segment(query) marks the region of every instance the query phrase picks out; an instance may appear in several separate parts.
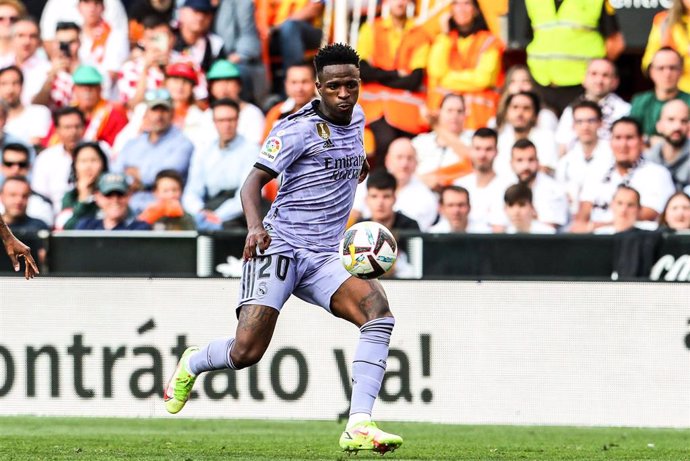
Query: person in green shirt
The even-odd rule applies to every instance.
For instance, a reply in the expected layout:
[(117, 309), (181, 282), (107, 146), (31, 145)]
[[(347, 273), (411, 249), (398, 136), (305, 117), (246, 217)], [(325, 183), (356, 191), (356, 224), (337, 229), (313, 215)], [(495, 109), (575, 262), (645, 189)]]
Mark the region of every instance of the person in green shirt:
[(654, 89), (633, 95), (630, 116), (636, 119), (641, 123), (646, 140), (649, 145), (654, 144), (654, 137), (659, 136), (656, 130), (656, 124), (660, 117), (662, 107), (668, 100), (679, 99), (690, 105), (690, 94), (683, 92), (677, 87), (683, 70), (683, 59), (677, 51), (669, 47), (665, 47), (657, 51), (652, 60), (648, 70), (649, 76), (654, 84)]

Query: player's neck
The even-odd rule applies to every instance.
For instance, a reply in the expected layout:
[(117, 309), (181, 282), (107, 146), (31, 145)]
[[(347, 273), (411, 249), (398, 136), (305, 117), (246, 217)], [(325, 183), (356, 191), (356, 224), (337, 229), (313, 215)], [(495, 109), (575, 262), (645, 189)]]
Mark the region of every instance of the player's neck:
[(335, 125), (346, 126), (350, 124), (352, 119), (351, 115), (347, 120), (339, 120), (335, 118), (323, 111), (323, 104), (320, 102), (314, 106), (316, 112), (320, 117), (329, 122)]

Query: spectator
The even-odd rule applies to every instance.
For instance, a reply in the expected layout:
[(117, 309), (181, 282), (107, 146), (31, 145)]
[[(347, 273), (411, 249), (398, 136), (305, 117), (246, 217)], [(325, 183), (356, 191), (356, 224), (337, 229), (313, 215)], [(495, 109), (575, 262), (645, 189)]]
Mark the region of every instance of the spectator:
[[(29, 148), (23, 144), (11, 143), (4, 146), (2, 150), (2, 163), (0, 166), (0, 172), (3, 179), (16, 176), (28, 177), (31, 167), (31, 157)], [(38, 219), (44, 222), (49, 226), (53, 226), (54, 217), (52, 204), (49, 199), (33, 191), (32, 190), (28, 200), (27, 213), (30, 217)]]
[(395, 211), (397, 182), (394, 176), (390, 173), (383, 169), (378, 169), (371, 173), (366, 184), (367, 191), (366, 204), (371, 213), (369, 220), (379, 223), (391, 230), (420, 230), (418, 222), (399, 211)]
[(610, 139), (610, 129), (613, 122), (618, 119), (629, 114), (631, 105), (614, 93), (619, 83), (619, 78), (615, 64), (607, 59), (602, 58), (591, 61), (588, 66), (583, 83), (584, 94), (571, 103), (563, 112), (560, 119), (556, 136), (560, 152), (565, 152), (571, 148), (576, 141), (576, 134), (573, 130), (573, 107), (583, 100), (593, 101), (601, 107), (602, 121), (598, 134), (599, 139), (607, 141)]
[(40, 34), (38, 24), (33, 18), (27, 17), (23, 17), (18, 20), (12, 28), (12, 46), (14, 54), (14, 62), (12, 63), (20, 68), (24, 77), (24, 83), (21, 96), (22, 104), (27, 105), (31, 104), (32, 100), (42, 87), (51, 68), (51, 64), (40, 49), (41, 47)]
[(415, 173), (431, 190), (438, 190), (471, 171), (471, 167), (469, 159), (469, 148), (471, 132), (464, 129), (465, 115), (465, 108), (464, 97), (452, 93), (445, 96), (441, 104), (437, 122), (430, 133), (421, 134), (412, 139), (412, 143), (417, 153), (418, 166)]
[(23, 92), (24, 79), (21, 69), (15, 65), (0, 69), (0, 98), (6, 102), (9, 108), (5, 129), (26, 144), (38, 146), (47, 135), (52, 125), (50, 110), (44, 106), (31, 104), (25, 106), (22, 102), (21, 96)]
[(184, 186), (182, 177), (176, 170), (162, 170), (156, 176), (153, 189), (153, 194), (156, 201), (150, 205), (139, 215), (138, 219), (147, 223), (155, 230), (195, 230), (196, 228), (194, 217), (184, 210), (181, 201)]
[(74, 149), (83, 138), (86, 120), (84, 115), (77, 107), (65, 107), (55, 112), (54, 117), (55, 133), (57, 137), (58, 143), (44, 150), (36, 160), (33, 169), (31, 183), (33, 189), (40, 194), (49, 198), (53, 205), (54, 211), (57, 215), (61, 209), (62, 198), (69, 189), (69, 181)]
[[(647, 43), (642, 60), (642, 68), (643, 72), (647, 71), (654, 55), (657, 51), (663, 47), (671, 47), (682, 55), (686, 55), (690, 45), (690, 38), (688, 34), (687, 25), (689, 21), (688, 6), (687, 0), (674, 0), (668, 10), (661, 11), (654, 16), (653, 23), (648, 38)], [(690, 94), (690, 61), (684, 60), (683, 72), (678, 85), (681, 90)]]
[(429, 92), (429, 106), (432, 111), (437, 110), (443, 95), (448, 92), (462, 93), (466, 103), (466, 119), (465, 124), (468, 129), (475, 129), (485, 126), (490, 119), (496, 115), (498, 96), (495, 90), (501, 70), (501, 62), (504, 45), (489, 31), (477, 0), (455, 0), (451, 2), (450, 18), (442, 23), (442, 33), (436, 36), (430, 51), (427, 68)]
[[(417, 222), (421, 231), (426, 231), (437, 219), (438, 200), (435, 194), (414, 175), (417, 164), (416, 152), (409, 138), (399, 138), (390, 144), (386, 159), (385, 168), (396, 180), (396, 209), (408, 216)], [(353, 209), (351, 214), (350, 221), (358, 221), (361, 217), (368, 218), (374, 213), (367, 208), (367, 203), (366, 199), (368, 187), (368, 180), (359, 185), (355, 194)]]
[[(78, 5), (79, 0), (47, 0), (40, 19), (40, 23), (41, 37), (50, 49), (53, 45), (52, 41), (59, 41), (55, 33), (58, 23), (63, 22), (73, 22), (77, 24), (81, 24), (82, 18), (79, 12)], [(120, 31), (127, 30), (127, 16), (124, 8), (120, 0), (104, 0), (104, 5), (105, 9), (103, 15), (105, 21), (109, 24), (112, 29)]]
[(636, 228), (636, 223), (641, 209), (640, 202), (640, 195), (635, 189), (625, 185), (619, 185), (614, 194), (611, 204), (612, 224), (594, 229), (594, 234), (614, 234), (629, 231)]
[(143, 33), (144, 29), (143, 22), (146, 17), (153, 16), (157, 16), (162, 20), (166, 22), (171, 22), (173, 18), (173, 13), (175, 12), (176, 2), (172, 0), (132, 0), (125, 3), (129, 20), (129, 40), (132, 45), (137, 44), (143, 39)]
[(690, 232), (690, 197), (687, 193), (681, 192), (677, 192), (669, 198), (664, 209), (659, 218), (659, 230), (677, 232)]
[[(165, 70), (168, 64), (181, 62), (194, 63), (190, 58), (173, 51), (174, 35), (170, 25), (162, 16), (147, 16), (143, 21), (144, 31), (140, 46), (144, 49), (142, 53), (132, 54), (132, 58), (125, 62), (122, 67), (122, 74), (117, 84), (121, 102), (125, 104), (129, 110), (134, 110), (137, 105), (142, 102), (146, 91), (161, 88), (165, 78)], [(197, 101), (205, 100), (208, 96), (206, 82), (200, 69), (194, 64), (199, 83), (194, 87), (194, 96)]]
[(11, 28), (22, 16), (26, 15), (26, 9), (20, 0), (0, 0), (0, 67), (4, 67), (13, 64), (14, 59), (11, 41)]
[(588, 63), (593, 59), (606, 57), (614, 62), (625, 48), (625, 42), (617, 21), (614, 10), (607, 0), (593, 3), (589, 0), (527, 0), (526, 6), (528, 30), (527, 35), (531, 40), (526, 49), (528, 66), (538, 85), (537, 90), (546, 104), (554, 108), (559, 116), (565, 107), (580, 94)]
[(256, 162), (260, 148), (237, 133), (239, 106), (234, 100), (222, 99), (214, 102), (212, 110), (216, 133), (213, 142), (195, 151), (192, 160), (189, 181), (183, 196), (184, 207), (195, 216), (198, 229), (219, 229), (223, 227), (245, 226), (239, 191), (244, 181)]
[[(247, 139), (259, 145), (263, 143), (263, 134), (265, 123), (265, 118), (263, 112), (256, 106), (240, 99), (241, 89), (241, 78), (239, 70), (235, 65), (226, 60), (221, 60), (214, 63), (207, 75), (210, 97), (211, 101), (222, 99), (231, 99), (239, 103), (240, 113), (237, 131)], [(207, 111), (207, 116), (210, 123), (212, 118), (212, 111)]]
[(509, 223), (505, 229), (505, 233), (512, 234), (520, 233), (535, 234), (553, 234), (556, 232), (555, 228), (536, 219), (537, 214), (532, 203), (532, 190), (524, 183), (520, 182), (507, 188), (504, 195), (505, 209), (505, 213), (508, 218)]
[(151, 226), (145, 222), (137, 220), (128, 205), (130, 195), (127, 182), (124, 175), (116, 173), (106, 173), (100, 177), (95, 194), (95, 200), (100, 210), (101, 218), (84, 218), (79, 221), (76, 226), (76, 230), (150, 230)]
[(480, 128), (474, 134), (471, 141), (470, 158), (472, 162), (473, 172), (456, 180), (453, 184), (468, 190), (469, 196), (473, 199), (469, 217), (471, 222), (480, 227), (490, 227), (490, 223), (505, 221), (504, 206), (504, 196), (505, 190), (512, 182), (512, 177), (501, 177), (496, 174), (493, 167), (493, 163), (497, 153), (497, 134), (492, 128)]
[(173, 103), (169, 92), (164, 89), (148, 91), (145, 98), (147, 108), (144, 118), (144, 132), (125, 144), (112, 167), (112, 171), (127, 174), (132, 180), (132, 195), (130, 204), (136, 214), (144, 210), (153, 200), (152, 190), (156, 174), (163, 169), (173, 169), (179, 172), (186, 181), (190, 160), (194, 149), (190, 140), (177, 128), (172, 124), (173, 114)]
[(258, 104), (262, 104), (268, 93), (268, 82), (266, 68), (262, 60), (262, 48), (256, 22), (254, 0), (236, 0), (234, 1), (221, 1), (215, 19), (215, 31), (222, 39), (226, 58), (239, 68), (242, 81), (241, 99)]
[(218, 59), (225, 58), (226, 54), (223, 48), (223, 39), (210, 31), (212, 25), (215, 9), (210, 0), (184, 0), (178, 11), (178, 27), (174, 32), (175, 40), (173, 49), (180, 54), (189, 56), (196, 65), (204, 72), (208, 72), (212, 63)]
[(105, 10), (104, 0), (78, 0), (78, 11), (81, 17), (82, 30), (80, 37), (81, 44), (78, 52), (80, 62), (95, 67), (103, 77), (103, 88), (105, 96), (110, 99), (113, 87), (123, 63), (127, 60), (129, 53), (129, 42), (126, 28), (115, 29), (105, 19), (103, 15)]
[(74, 105), (84, 113), (86, 118), (86, 127), (84, 139), (91, 141), (103, 141), (112, 147), (116, 137), (127, 124), (128, 120), (126, 112), (120, 105), (109, 102), (101, 97), (103, 80), (101, 75), (94, 66), (82, 65), (76, 69), (72, 77), (74, 84)]
[(558, 156), (554, 135), (550, 132), (541, 130), (536, 127), (537, 115), (540, 110), (540, 103), (539, 98), (534, 92), (519, 92), (508, 97), (506, 101), (507, 106), (505, 123), (498, 127), (498, 154), (494, 162), (494, 169), (499, 176), (509, 177), (513, 173), (510, 164), (511, 154), (513, 146), (517, 140), (528, 139), (535, 144), (540, 166), (547, 172), (553, 172), (556, 167)]
[[(316, 50), (321, 43), (323, 34), (321, 30), (325, 0), (283, 0), (275, 11), (270, 36), (270, 55), (279, 56), (282, 62), (282, 73), (279, 77), (283, 79), (289, 67), (304, 60), (306, 50)], [(282, 85), (273, 89), (277, 92), (282, 92)]]
[(607, 168), (591, 172), (583, 187), (580, 197), (580, 207), (571, 229), (574, 232), (592, 232), (596, 228), (611, 224), (612, 220), (610, 204), (617, 187), (622, 184), (632, 187), (640, 193), (641, 202), (640, 221), (652, 221), (657, 219), (667, 200), (674, 192), (673, 180), (668, 170), (657, 164), (645, 160), (642, 156), (643, 143), (641, 127), (638, 121), (630, 117), (624, 117), (613, 123), (612, 129), (611, 146), (614, 157), (614, 164)]
[(101, 175), (108, 172), (108, 159), (104, 151), (97, 142), (88, 141), (79, 143), (74, 150), (74, 158), (71, 169), (70, 182), (72, 189), (65, 193), (61, 203), (62, 209), (56, 219), (56, 229), (63, 229), (67, 230), (74, 229), (77, 223), (84, 218), (95, 218), (99, 210), (95, 200), (95, 194), (97, 182)]
[(286, 100), (275, 105), (266, 114), (263, 140), (267, 137), (276, 122), (296, 112), (309, 102), (314, 99), (316, 95), (315, 88), (316, 77), (314, 67), (311, 63), (304, 62), (292, 66), (287, 69), (285, 81), (285, 91), (287, 96)]
[[(540, 171), (540, 167), (535, 145), (529, 140), (523, 139), (515, 142), (511, 155), (511, 166), (518, 182), (525, 184), (532, 190), (531, 204), (536, 211), (538, 221), (557, 229), (568, 223), (568, 203), (566, 194), (561, 184), (548, 175)], [(495, 230), (500, 231), (500, 223), (491, 223), (497, 225)]]
[(54, 108), (59, 108), (67, 106), (71, 103), (73, 94), (73, 85), (72, 74), (79, 65), (78, 51), (80, 47), (80, 29), (78, 25), (70, 22), (66, 23), (60, 22), (57, 26), (55, 35), (56, 41), (51, 52), (51, 67), (41, 88), (33, 99), (33, 104), (42, 104)]
[(414, 25), (414, 20), (408, 17), (408, 8), (411, 0), (389, 0), (387, 4), (388, 8), (388, 15), (376, 18), (371, 22), (365, 22), (360, 29), (357, 45), (357, 50), (360, 57), (360, 72), (362, 83), (360, 102), (364, 110), (367, 126), (373, 134), (375, 141), (375, 158), (380, 160), (384, 157), (390, 143), (398, 137), (410, 137), (428, 130), (428, 124), (422, 114), (422, 109), (425, 104), (425, 95), (422, 88), (426, 59), (420, 58), (412, 61), (412, 53), (401, 52), (415, 38), (410, 33)]
[(645, 154), (645, 158), (650, 161), (666, 167), (670, 172), (677, 190), (681, 190), (690, 185), (690, 141), (688, 137), (688, 131), (690, 127), (690, 110), (685, 102), (678, 100), (672, 100), (663, 105), (657, 127), (657, 131), (663, 141), (654, 144)]
[(661, 110), (665, 102), (674, 99), (679, 99), (690, 105), (690, 94), (679, 90), (678, 83), (682, 73), (683, 59), (679, 53), (672, 48), (666, 47), (656, 52), (649, 67), (649, 75), (654, 84), (654, 89), (633, 95), (630, 116), (638, 120), (642, 124), (643, 133), (648, 139), (650, 145), (659, 140), (652, 139), (657, 135), (656, 124), (659, 119)]
[[(534, 92), (536, 84), (527, 66), (523, 65), (513, 65), (506, 74), (505, 82), (499, 98), (496, 117), (488, 122), (487, 127), (495, 128), (504, 124), (507, 108), (507, 98), (511, 95), (520, 92)], [(558, 119), (552, 109), (546, 107), (542, 104), (537, 117), (536, 127), (543, 130), (554, 131), (558, 124)]]
[[(31, 192), (29, 181), (23, 176), (11, 176), (6, 178), (0, 190), (0, 203), (3, 208), (2, 218), (13, 233), (26, 233), (35, 234), (41, 231), (48, 231), (49, 227), (45, 222), (27, 215), (27, 209)], [(36, 259), (40, 266), (45, 263), (46, 255), (46, 251), (41, 238), (30, 236), (32, 250), (36, 252)]]
[(427, 231), (431, 233), (487, 233), (491, 231), (489, 226), (476, 223), (469, 218), (471, 210), (469, 192), (464, 188), (459, 186), (451, 185), (443, 188), (439, 194), (439, 221)]
[(579, 208), (579, 197), (584, 183), (588, 176), (588, 172), (593, 168), (606, 168), (614, 162), (609, 142), (602, 140), (598, 137), (602, 123), (602, 113), (601, 108), (596, 102), (588, 100), (581, 100), (572, 109), (573, 119), (573, 129), (576, 134), (576, 143), (558, 162), (556, 170), (556, 180), (565, 187), (568, 197), (570, 213), (573, 217)]
[[(18, 137), (6, 131), (5, 126), (7, 120), (9, 115), (10, 108), (8, 104), (2, 99), (0, 99), (0, 150), (6, 145), (12, 143), (18, 143), (23, 144), (23, 141)], [(35, 153), (33, 149), (28, 145), (32, 160), (35, 156)]]

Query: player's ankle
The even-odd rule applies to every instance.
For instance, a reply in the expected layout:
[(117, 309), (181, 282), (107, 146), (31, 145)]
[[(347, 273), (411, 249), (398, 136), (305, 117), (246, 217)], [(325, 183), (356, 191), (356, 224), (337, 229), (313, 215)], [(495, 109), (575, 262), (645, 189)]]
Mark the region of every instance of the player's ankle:
[(364, 422), (369, 422), (371, 421), (371, 417), (369, 414), (365, 413), (354, 413), (349, 416), (349, 419), (346, 426), (348, 430), (349, 429), (358, 424)]

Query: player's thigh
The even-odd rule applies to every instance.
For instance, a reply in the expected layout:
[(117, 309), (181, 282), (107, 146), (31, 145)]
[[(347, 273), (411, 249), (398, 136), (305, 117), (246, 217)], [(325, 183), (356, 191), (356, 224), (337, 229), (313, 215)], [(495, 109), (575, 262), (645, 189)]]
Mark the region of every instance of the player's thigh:
[(330, 312), (332, 296), (350, 276), (343, 266), (337, 253), (331, 252), (316, 252), (300, 249), (295, 253), (295, 257), (299, 262), (299, 271), (302, 275), (294, 292), (295, 296), (307, 302), (321, 307)]
[(392, 316), (384, 289), (378, 280), (364, 280), (353, 277), (349, 277), (338, 289), (333, 295), (331, 299), (331, 312), (336, 316), (347, 320), (359, 327), (369, 321), (379, 318)]

